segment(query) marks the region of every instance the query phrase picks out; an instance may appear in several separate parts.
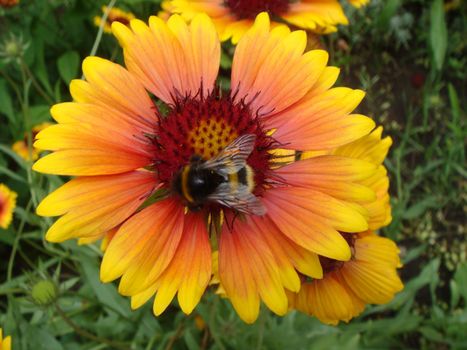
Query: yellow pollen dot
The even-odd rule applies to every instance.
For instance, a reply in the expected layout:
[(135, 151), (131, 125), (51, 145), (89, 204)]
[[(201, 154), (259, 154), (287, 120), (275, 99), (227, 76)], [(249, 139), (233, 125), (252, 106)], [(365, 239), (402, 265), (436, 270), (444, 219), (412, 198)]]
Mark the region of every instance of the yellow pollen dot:
[(239, 136), (235, 130), (221, 118), (217, 119), (206, 118), (201, 120), (189, 134), (188, 138), (190, 146), (194, 149), (194, 153), (206, 159), (210, 159), (216, 155)]

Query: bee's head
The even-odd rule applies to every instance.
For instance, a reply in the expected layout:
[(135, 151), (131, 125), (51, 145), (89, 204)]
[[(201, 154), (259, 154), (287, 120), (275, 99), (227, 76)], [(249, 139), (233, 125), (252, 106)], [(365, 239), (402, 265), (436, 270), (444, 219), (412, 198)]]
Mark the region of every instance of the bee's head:
[(190, 158), (190, 162), (191, 164), (196, 163), (200, 163), (204, 161), (204, 160), (201, 156), (197, 154), (193, 154)]

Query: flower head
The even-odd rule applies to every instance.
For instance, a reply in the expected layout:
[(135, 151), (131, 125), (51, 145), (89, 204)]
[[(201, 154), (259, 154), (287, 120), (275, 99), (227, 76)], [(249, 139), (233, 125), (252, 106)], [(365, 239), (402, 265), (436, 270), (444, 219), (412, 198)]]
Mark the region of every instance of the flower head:
[[(322, 322), (330, 324), (336, 324), (340, 321), (348, 322), (352, 318), (360, 314), (364, 309), (366, 304), (383, 304), (388, 302), (404, 287), (397, 273), (397, 268), (402, 267), (398, 256), (399, 250), (393, 241), (378, 236), (370, 230), (359, 233), (341, 233), (351, 247), (352, 255), (350, 261), (340, 261), (326, 257), (319, 256), (320, 263), (323, 269), (323, 278), (310, 280), (302, 276), (302, 287), (298, 293), (288, 293), (290, 307), (316, 317)], [(364, 192), (358, 187), (364, 185), (376, 194), (373, 201), (362, 204), (368, 214), (369, 229), (376, 230), (387, 225), (391, 220), (391, 211), (388, 192), (389, 182), (385, 168), (382, 164), (392, 142), (389, 137), (381, 138), (383, 128), (379, 127), (369, 134), (360, 139), (332, 150), (330, 154), (339, 155), (370, 162), (378, 166), (377, 170), (373, 175), (362, 181), (357, 181), (352, 192), (358, 196)], [(303, 158), (315, 156), (312, 154), (303, 154)]]
[[(319, 1), (315, 0), (300, 0), (296, 1), (284, 0), (203, 0), (199, 1), (187, 0), (165, 0), (162, 4), (163, 11), (160, 15), (165, 17), (167, 13), (178, 13), (185, 19), (189, 21), (199, 13), (207, 13), (212, 19), (219, 32), (222, 42), (231, 38), (233, 43), (237, 43), (241, 36), (252, 26), (256, 16), (263, 11), (268, 12), (271, 17), (275, 19), (274, 26), (281, 22), (300, 28), (322, 34), (336, 31), (338, 24), (347, 25), (348, 21), (338, 0)], [(353, 0), (352, 3), (361, 5), (366, 0)]]
[[(104, 14), (108, 11), (107, 17), (104, 24), (103, 30), (107, 33), (111, 34), (111, 26), (113, 22), (117, 22), (121, 23), (125, 25), (129, 25), (130, 21), (136, 17), (130, 12), (126, 12), (118, 7), (113, 7), (109, 10), (107, 6), (102, 6), (102, 13)], [(94, 22), (95, 26), (100, 27), (104, 19), (103, 16), (94, 16)]]
[(54, 281), (50, 279), (42, 279), (37, 281), (32, 285), (31, 292), (31, 298), (34, 303), (39, 306), (46, 306), (50, 305), (56, 301), (58, 296), (58, 288)]
[(369, 231), (362, 233), (346, 235), (353, 252), (352, 257), (349, 261), (344, 262), (326, 258), (320, 257), (320, 262), (323, 268), (324, 275), (322, 279), (315, 279), (311, 281), (304, 281), (299, 293), (288, 293), (290, 306), (309, 315), (317, 317), (321, 322), (335, 325), (340, 321), (348, 322), (352, 318), (360, 314), (364, 309), (366, 304), (385, 304), (392, 300), (395, 294), (403, 289), (403, 285), (396, 271), (401, 265), (398, 255), (399, 250), (393, 241), (378, 236)]
[[(12, 150), (22, 158), (25, 160), (37, 160), (41, 152), (42, 151), (34, 147), (33, 146), (30, 153), (28, 145), (28, 133), (25, 133), (23, 140), (19, 140), (15, 142), (12, 146)], [(31, 133), (31, 140), (34, 141), (37, 134), (42, 130), (51, 125), (48, 121), (40, 124), (33, 127)]]
[(15, 6), (19, 4), (19, 0), (0, 0), (0, 7), (8, 8), (11, 7)]
[(0, 47), (0, 58), (2, 58), (5, 63), (15, 62), (19, 62), (22, 58), (30, 45), (30, 42), (25, 42), (22, 35), (23, 34), (17, 35), (10, 33), (9, 37), (5, 38)]
[[(58, 123), (37, 134), (36, 147), (54, 151), (34, 163), (35, 171), (76, 177), (45, 198), (36, 210), (40, 215), (61, 216), (49, 229), (45, 238), (57, 242), (72, 238), (93, 240), (116, 230), (105, 251), (101, 269), (101, 280), (107, 282), (120, 278), (119, 292), (132, 298), (132, 308), (138, 307), (155, 295), (153, 312), (159, 316), (177, 294), (181, 310), (188, 314), (196, 306), (210, 281), (212, 272), (211, 245), (219, 247), (219, 278), (227, 296), (242, 319), (251, 323), (257, 318), (261, 300), (278, 315), (286, 314), (288, 307), (287, 290), (299, 292), (301, 275), (320, 279), (323, 274), (318, 255), (341, 261), (350, 260), (352, 248), (340, 232), (357, 233), (369, 229), (367, 206), (374, 202), (377, 194), (364, 182), (376, 173), (378, 166), (369, 161), (329, 153), (335, 149), (367, 135), (375, 126), (371, 119), (352, 112), (364, 95), (363, 91), (344, 88), (331, 88), (338, 76), (338, 69), (327, 66), (327, 53), (319, 50), (304, 53), (307, 35), (301, 31), (292, 32), (285, 26), (270, 27), (269, 15), (262, 13), (239, 43), (234, 54), (230, 90), (221, 92), (215, 84), (220, 62), (220, 43), (214, 25), (206, 14), (195, 16), (189, 25), (178, 15), (171, 16), (167, 22), (152, 16), (148, 24), (132, 19), (130, 27), (114, 22), (112, 29), (123, 48), (127, 69), (98, 57), (85, 58), (83, 69), (87, 81), (75, 80), (70, 84), (74, 102), (55, 105), (50, 112)], [(319, 156), (278, 167), (275, 148), (323, 152)], [(164, 114), (155, 106), (165, 103)], [(156, 105), (147, 90), (158, 100)]]
[(1, 327), (0, 329), (0, 350), (11, 350), (11, 338), (12, 337), (8, 336), (4, 338), (3, 337), (3, 331)]
[(4, 184), (0, 184), (0, 228), (7, 229), (10, 224), (12, 220), (13, 216), (13, 212), (16, 205), (16, 200), (17, 194), (11, 190)]

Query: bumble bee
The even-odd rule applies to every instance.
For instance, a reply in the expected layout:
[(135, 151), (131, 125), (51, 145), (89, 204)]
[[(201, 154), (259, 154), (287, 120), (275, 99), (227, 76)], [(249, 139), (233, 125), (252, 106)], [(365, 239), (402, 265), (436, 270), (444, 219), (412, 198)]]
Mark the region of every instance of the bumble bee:
[(248, 134), (239, 137), (226, 147), (216, 156), (206, 161), (196, 154), (190, 159), (190, 163), (182, 167), (175, 177), (172, 186), (174, 191), (182, 197), (190, 210), (199, 210), (207, 203), (217, 203), (246, 214), (264, 215), (266, 210), (262, 203), (252, 192), (255, 186), (253, 169), (246, 162), (254, 147), (256, 139), (255, 134)]

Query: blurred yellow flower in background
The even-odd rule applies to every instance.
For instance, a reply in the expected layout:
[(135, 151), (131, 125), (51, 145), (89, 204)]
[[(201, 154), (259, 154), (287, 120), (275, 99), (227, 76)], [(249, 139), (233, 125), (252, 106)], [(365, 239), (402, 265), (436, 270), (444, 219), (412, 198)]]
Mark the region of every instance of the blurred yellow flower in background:
[(12, 220), (14, 208), (15, 208), (17, 195), (14, 191), (10, 190), (6, 185), (0, 183), (0, 228), (7, 229), (10, 224)]
[[(131, 12), (127, 12), (121, 9), (116, 7), (112, 7), (108, 13), (108, 15), (105, 21), (103, 29), (106, 33), (111, 34), (111, 26), (113, 22), (117, 22), (121, 23), (125, 25), (129, 25), (130, 21), (136, 17)], [(103, 16), (94, 16), (94, 23), (97, 27), (101, 26), (103, 20)], [(103, 14), (107, 13), (108, 8), (107, 6), (103, 6), (102, 9)]]
[[(42, 151), (32, 146), (31, 153), (29, 152), (28, 141), (28, 134), (25, 132), (23, 140), (19, 140), (15, 142), (12, 146), (12, 150), (22, 158), (25, 160), (37, 160), (39, 156)], [(45, 122), (35, 126), (32, 128), (31, 141), (33, 143), (37, 134), (42, 130), (51, 125), (53, 123)]]

